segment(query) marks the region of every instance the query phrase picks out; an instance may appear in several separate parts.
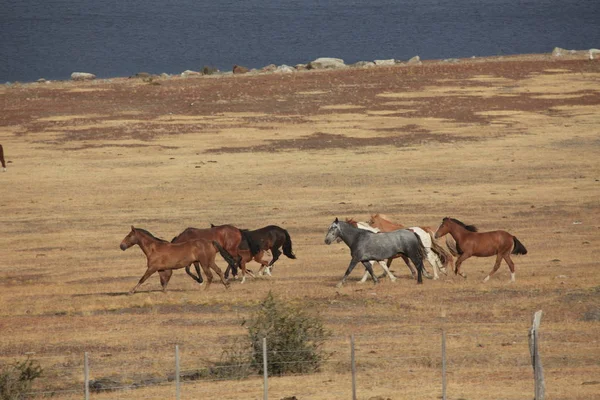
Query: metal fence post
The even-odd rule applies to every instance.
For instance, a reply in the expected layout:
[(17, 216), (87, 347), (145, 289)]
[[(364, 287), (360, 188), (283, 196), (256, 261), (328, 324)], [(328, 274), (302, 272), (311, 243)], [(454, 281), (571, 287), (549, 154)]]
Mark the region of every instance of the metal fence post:
[(85, 400), (89, 400), (90, 398), (89, 383), (89, 367), (88, 356), (88, 352), (84, 352), (84, 388)]
[(267, 350), (267, 344), (266, 337), (264, 337), (263, 340), (263, 360), (264, 382), (264, 400), (268, 400), (268, 381)]
[(446, 334), (445, 330), (442, 329), (442, 400), (447, 400), (446, 389), (447, 391), (446, 370)]
[(175, 372), (176, 392), (176, 400), (180, 400), (180, 366), (179, 349), (178, 345), (175, 345)]
[(535, 387), (535, 400), (544, 400), (545, 394), (545, 384), (541, 359), (539, 353), (539, 342), (538, 331), (541, 323), (542, 311), (540, 310), (534, 313), (532, 326), (529, 332), (529, 344), (532, 366), (534, 371)]
[(352, 334), (351, 337), (351, 360), (352, 382), (352, 398), (353, 400), (357, 400), (356, 387), (356, 370), (355, 355), (355, 351), (354, 334)]

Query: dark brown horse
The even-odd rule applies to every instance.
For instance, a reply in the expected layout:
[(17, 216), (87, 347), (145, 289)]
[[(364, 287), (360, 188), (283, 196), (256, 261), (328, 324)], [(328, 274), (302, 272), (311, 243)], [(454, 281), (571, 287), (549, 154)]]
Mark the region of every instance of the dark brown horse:
[(504, 259), (508, 265), (511, 272), (511, 282), (515, 282), (515, 267), (510, 257), (510, 254), (527, 254), (527, 250), (521, 242), (514, 236), (505, 231), (501, 230), (478, 233), (477, 228), (473, 225), (467, 225), (456, 219), (445, 217), (435, 234), (436, 239), (449, 233), (455, 239), (459, 256), (455, 265), (455, 273), (467, 277), (460, 271), (460, 267), (463, 261), (472, 256), (481, 257), (487, 257), (496, 255), (496, 261), (492, 270), (483, 281), (487, 282), (492, 275), (499, 269), (502, 259)]
[[(229, 263), (225, 274), (225, 278), (229, 277), (227, 272), (231, 269), (234, 275), (237, 275), (237, 268), (240, 263), (242, 258), (239, 252), (239, 247), (245, 235), (241, 230), (234, 226), (230, 225), (213, 226), (206, 229), (188, 228), (172, 239), (171, 243), (181, 243), (187, 241), (201, 239), (218, 242), (225, 252), (220, 252), (224, 259)], [(246, 239), (246, 243), (250, 243), (247, 248), (251, 253), (252, 256), (256, 255), (259, 251), (258, 245), (251, 240)], [(172, 275), (172, 270), (168, 270), (159, 272), (161, 279), (168, 283)], [(198, 274), (197, 278), (191, 274), (189, 275), (199, 283), (203, 282), (198, 263), (193, 263)]]
[[(264, 267), (265, 269), (270, 276), (273, 265), (279, 258), (282, 253), (291, 259), (297, 259), (292, 249), (292, 242), (288, 231), (276, 225), (271, 225), (255, 230), (243, 230), (245, 236), (240, 245), (242, 249), (249, 249), (249, 243), (257, 243), (261, 251), (271, 250), (272, 255), (272, 259), (266, 266), (261, 262), (257, 260), (261, 265), (259, 272), (260, 274)], [(247, 242), (249, 238), (251, 242)]]
[(4, 156), (3, 148), (1, 144), (0, 147), (0, 162), (2, 166), (4, 172), (6, 172), (6, 164)]
[[(143, 229), (137, 229), (131, 226), (131, 232), (121, 241), (120, 248), (124, 251), (132, 246), (137, 244), (142, 250), (147, 258), (147, 270), (141, 278), (138, 283), (130, 292), (132, 294), (154, 273), (167, 271), (172, 272), (173, 269), (185, 268), (189, 270), (189, 266), (195, 262), (200, 263), (207, 277), (207, 291), (211, 283), (213, 276), (211, 270), (212, 269), (218, 274), (223, 284), (227, 287), (230, 285), (224, 280), (222, 272), (215, 262), (215, 258), (220, 246), (216, 241), (211, 242), (203, 239), (188, 241), (181, 243), (171, 243), (155, 237), (149, 232)], [(165, 281), (161, 275), (161, 284), (164, 292), (165, 291), (169, 280)]]

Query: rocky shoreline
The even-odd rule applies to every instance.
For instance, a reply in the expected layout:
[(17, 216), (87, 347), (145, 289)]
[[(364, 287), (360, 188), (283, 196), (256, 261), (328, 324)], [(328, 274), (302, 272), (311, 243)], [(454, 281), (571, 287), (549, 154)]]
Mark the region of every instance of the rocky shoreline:
[[(142, 79), (148, 83), (159, 84), (160, 79), (168, 79), (176, 77), (187, 78), (193, 77), (214, 76), (274, 74), (293, 74), (301, 71), (336, 70), (350, 68), (367, 68), (401, 66), (416, 66), (434, 63), (456, 63), (513, 61), (538, 60), (542, 58), (561, 59), (581, 59), (596, 60), (600, 58), (600, 49), (592, 48), (585, 50), (568, 50), (557, 47), (550, 53), (509, 55), (505, 56), (498, 56), (459, 58), (451, 58), (440, 60), (423, 60), (417, 55), (405, 61), (396, 59), (379, 59), (371, 61), (361, 61), (351, 64), (346, 64), (343, 59), (328, 57), (321, 57), (307, 63), (290, 66), (285, 64), (279, 65), (272, 64), (256, 69), (252, 69), (239, 65), (234, 65), (231, 71), (221, 71), (213, 67), (205, 66), (200, 70), (186, 70), (178, 74), (152, 74), (145, 72), (139, 72), (128, 77), (119, 77), (100, 79), (94, 74), (89, 72), (72, 72), (71, 81), (79, 82), (86, 81), (111, 81), (115, 79), (129, 79), (133, 78)], [(68, 82), (61, 80), (53, 81), (41, 78), (31, 84), (42, 83), (49, 84), (53, 82)], [(5, 86), (24, 84), (20, 82), (6, 82)]]

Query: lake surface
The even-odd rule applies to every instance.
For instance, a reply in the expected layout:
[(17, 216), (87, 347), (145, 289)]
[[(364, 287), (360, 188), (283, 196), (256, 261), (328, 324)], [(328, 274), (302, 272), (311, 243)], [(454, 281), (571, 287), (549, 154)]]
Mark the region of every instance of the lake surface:
[(138, 72), (163, 73), (179, 73), (187, 69), (199, 70), (207, 64), (229, 72), (235, 63), (256, 69), (272, 63), (292, 65), (309, 62), (319, 57), (338, 57), (349, 63), (391, 58), (405, 60), (417, 55), (425, 59), (551, 52), (555, 46), (570, 49), (600, 48), (600, 0), (538, 0), (373, 0), (367, 1), (345, 0), (320, 1), (312, 0), (193, 0), (136, 0), (116, 1), (62, 0), (5, 0), (0, 11), (0, 81), (33, 81), (39, 78), (68, 79), (73, 71), (91, 72), (102, 78), (133, 75)]

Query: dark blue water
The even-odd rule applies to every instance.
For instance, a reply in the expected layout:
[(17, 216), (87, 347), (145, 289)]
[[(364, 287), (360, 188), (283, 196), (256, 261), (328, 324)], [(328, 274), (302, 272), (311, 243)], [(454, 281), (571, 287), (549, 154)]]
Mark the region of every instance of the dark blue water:
[(321, 56), (343, 58), (346, 63), (387, 58), (406, 59), (418, 54), (424, 59), (549, 52), (556, 46), (571, 49), (586, 49), (600, 46), (600, 0), (369, 0), (365, 1), (347, 0), (317, 1), (313, 0), (115, 0), (3, 0), (0, 9), (0, 81), (32, 81), (42, 77), (49, 79), (68, 79), (72, 71), (93, 72), (99, 77), (127, 76), (143, 71), (153, 73), (179, 73), (186, 69), (199, 70), (206, 64), (228, 71), (235, 63), (256, 69), (272, 63), (293, 65), (308, 62)]

